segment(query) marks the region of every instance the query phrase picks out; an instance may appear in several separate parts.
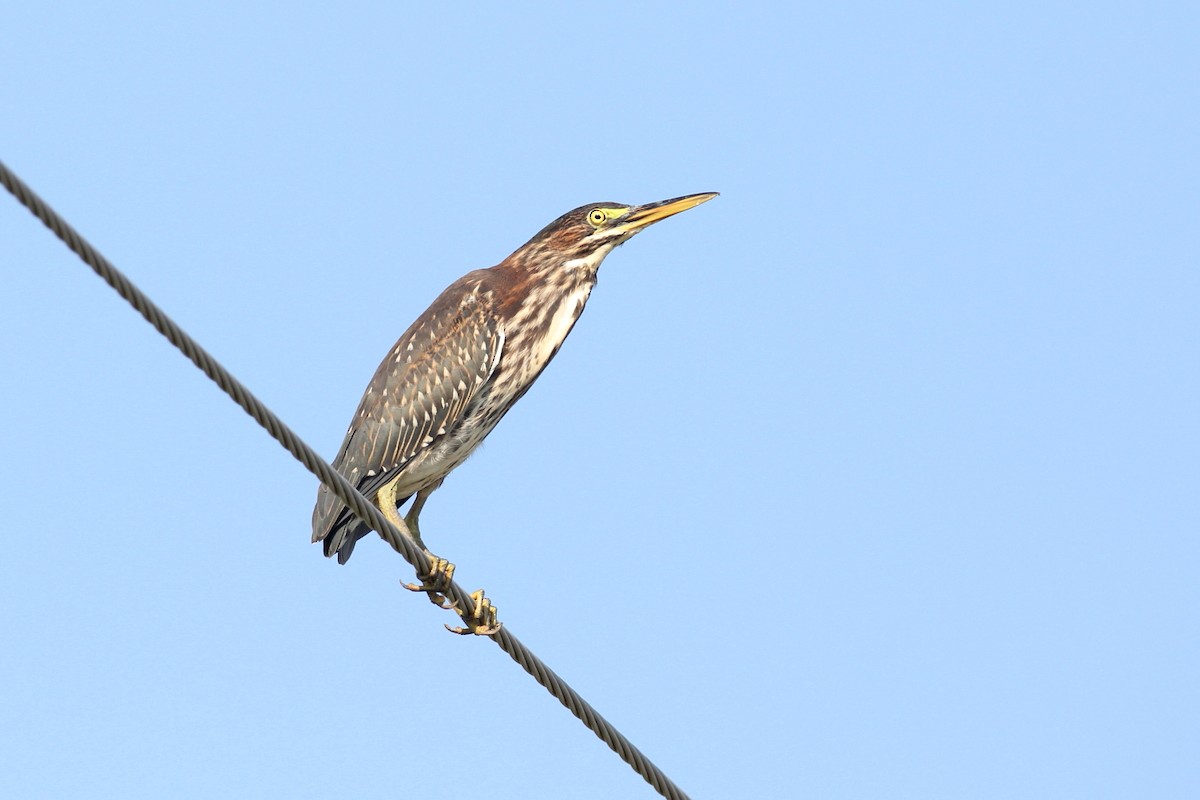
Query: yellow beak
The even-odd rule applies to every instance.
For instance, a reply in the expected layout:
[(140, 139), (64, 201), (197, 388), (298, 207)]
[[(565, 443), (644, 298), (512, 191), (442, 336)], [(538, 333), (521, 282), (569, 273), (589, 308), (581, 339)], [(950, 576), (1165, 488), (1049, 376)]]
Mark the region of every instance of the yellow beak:
[(697, 206), (717, 196), (716, 192), (710, 192), (689, 195), (664, 201), (632, 207), (614, 228), (620, 231), (633, 233), (661, 220)]

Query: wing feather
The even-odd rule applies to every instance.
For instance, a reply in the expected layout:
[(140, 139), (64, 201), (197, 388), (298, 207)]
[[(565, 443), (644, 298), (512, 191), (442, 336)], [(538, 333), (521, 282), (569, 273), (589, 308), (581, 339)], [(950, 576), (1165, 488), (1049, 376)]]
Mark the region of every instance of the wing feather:
[[(363, 397), (333, 466), (371, 500), (376, 492), (428, 448), (435, 446), (444, 437), (453, 435), (497, 365), (504, 339), (494, 312), (481, 297), (478, 280), (469, 275), (447, 289), (400, 338), (378, 368)], [(326, 555), (339, 552), (339, 560), (344, 561), (356, 540), (367, 532), (365, 526), (322, 484), (313, 517), (313, 541), (324, 540)]]

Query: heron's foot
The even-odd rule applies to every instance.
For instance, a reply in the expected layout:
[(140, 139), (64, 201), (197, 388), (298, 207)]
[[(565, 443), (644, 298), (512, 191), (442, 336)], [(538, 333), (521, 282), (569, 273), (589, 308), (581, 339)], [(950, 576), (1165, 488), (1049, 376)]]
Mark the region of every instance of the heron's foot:
[(454, 603), (446, 597), (445, 593), (452, 580), (455, 568), (454, 564), (445, 559), (430, 555), (430, 569), (427, 574), (417, 574), (423, 583), (419, 584), (402, 583), (403, 588), (416, 592), (425, 592), (433, 603), (444, 609), (455, 609)]
[(464, 626), (453, 627), (444, 625), (450, 632), (461, 635), (475, 635), (488, 636), (496, 633), (501, 629), (501, 624), (497, 619), (497, 609), (484, 595), (484, 591), (480, 589), (470, 595), (474, 603), (474, 612), (469, 616), (463, 615)]

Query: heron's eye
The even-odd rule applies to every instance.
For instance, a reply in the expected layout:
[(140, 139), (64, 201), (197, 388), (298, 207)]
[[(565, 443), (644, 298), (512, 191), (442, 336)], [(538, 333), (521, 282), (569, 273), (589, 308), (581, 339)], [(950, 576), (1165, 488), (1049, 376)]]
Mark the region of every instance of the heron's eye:
[(607, 217), (605, 213), (602, 209), (597, 208), (589, 212), (588, 216), (588, 220), (594, 227), (598, 227), (606, 221)]

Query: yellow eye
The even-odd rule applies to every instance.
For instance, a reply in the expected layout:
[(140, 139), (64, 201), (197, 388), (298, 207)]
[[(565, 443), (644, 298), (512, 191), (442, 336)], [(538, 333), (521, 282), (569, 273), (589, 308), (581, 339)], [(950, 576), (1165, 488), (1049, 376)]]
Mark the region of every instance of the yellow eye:
[(602, 209), (597, 208), (589, 212), (588, 216), (588, 220), (594, 227), (598, 227), (607, 220), (607, 216)]

